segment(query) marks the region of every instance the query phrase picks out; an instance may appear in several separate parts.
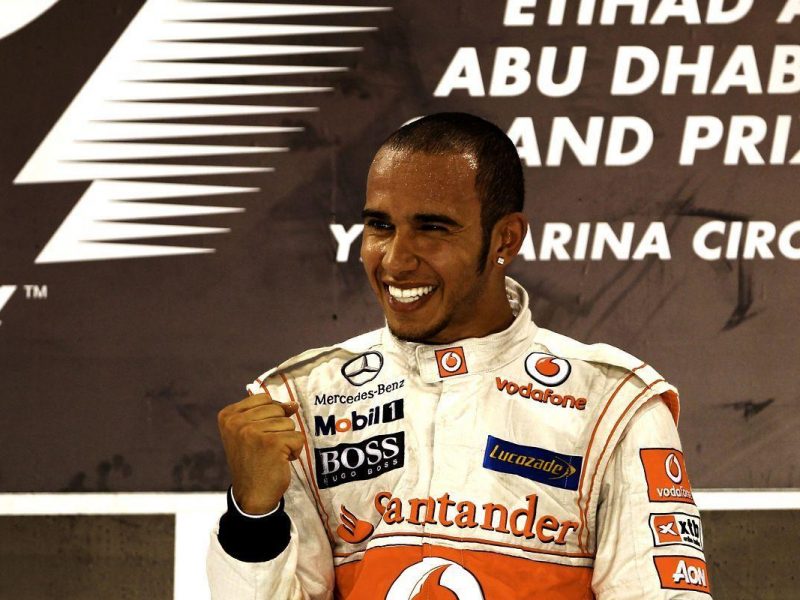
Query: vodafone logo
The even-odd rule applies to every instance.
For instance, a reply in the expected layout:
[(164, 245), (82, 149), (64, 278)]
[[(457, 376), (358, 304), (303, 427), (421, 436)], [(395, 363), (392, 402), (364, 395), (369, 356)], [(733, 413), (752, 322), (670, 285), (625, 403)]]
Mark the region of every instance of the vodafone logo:
[(457, 371), (461, 368), (463, 361), (462, 357), (458, 354), (454, 352), (450, 351), (443, 355), (441, 362), (442, 369), (449, 373), (453, 373)]
[(472, 573), (460, 565), (446, 559), (435, 557), (428, 557), (406, 568), (393, 583), (386, 596), (386, 600), (485, 600), (480, 584)]
[(668, 477), (676, 484), (680, 484), (683, 479), (682, 469), (678, 460), (675, 454), (670, 453), (665, 460), (665, 470)]
[(647, 448), (639, 450), (648, 488), (648, 497), (651, 502), (679, 502), (693, 504), (693, 496), (685, 463), (682, 453), (678, 450), (673, 448)]
[(442, 378), (468, 373), (464, 352), (462, 347), (454, 347), (435, 351), (435, 353), (439, 374)]
[(550, 354), (534, 352), (528, 355), (525, 361), (525, 368), (528, 374), (536, 381), (543, 385), (552, 387), (559, 385), (567, 380), (571, 372), (571, 366), (568, 361)]

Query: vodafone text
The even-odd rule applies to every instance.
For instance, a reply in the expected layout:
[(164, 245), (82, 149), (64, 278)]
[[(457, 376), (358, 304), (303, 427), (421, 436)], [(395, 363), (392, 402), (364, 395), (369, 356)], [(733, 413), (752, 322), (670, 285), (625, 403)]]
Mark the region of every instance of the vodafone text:
[(583, 397), (577, 398), (571, 395), (560, 395), (555, 393), (552, 389), (548, 388), (544, 390), (533, 388), (533, 384), (522, 385), (503, 379), (496, 377), (496, 386), (499, 391), (504, 391), (509, 395), (518, 395), (524, 398), (529, 398), (541, 403), (547, 403), (564, 408), (570, 408), (580, 410), (585, 410), (587, 399)]
[(391, 492), (386, 491), (375, 494), (374, 505), (385, 524), (392, 525), (408, 522), (413, 525), (437, 525), (462, 529), (470, 529), (479, 528), (483, 530), (507, 534), (526, 539), (536, 539), (544, 543), (566, 544), (566, 536), (579, 528), (579, 522), (571, 520), (561, 520), (552, 515), (537, 516), (538, 495), (534, 494), (526, 495), (527, 505), (513, 510), (503, 504), (489, 502), (479, 506), (468, 500), (460, 501), (452, 500), (448, 492), (439, 497), (415, 498), (406, 501), (396, 497)]

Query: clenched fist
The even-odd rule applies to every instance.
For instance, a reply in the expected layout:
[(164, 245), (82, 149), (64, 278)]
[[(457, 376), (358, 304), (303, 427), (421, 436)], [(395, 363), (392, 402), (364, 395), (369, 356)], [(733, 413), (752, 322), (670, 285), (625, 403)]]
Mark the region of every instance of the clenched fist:
[(295, 429), (294, 421), (290, 417), (299, 410), (296, 403), (285, 404), (273, 401), (265, 394), (257, 394), (227, 406), (218, 413), (218, 423), (231, 475), (235, 500), (244, 512), (252, 514), (266, 513), (276, 508), (290, 481), (290, 462), (298, 457), (304, 443), (304, 435)]

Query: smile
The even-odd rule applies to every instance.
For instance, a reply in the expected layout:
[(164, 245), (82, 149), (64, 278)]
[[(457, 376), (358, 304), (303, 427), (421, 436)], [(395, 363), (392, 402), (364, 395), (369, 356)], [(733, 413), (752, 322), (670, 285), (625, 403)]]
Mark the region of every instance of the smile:
[(418, 301), (432, 292), (436, 289), (436, 286), (425, 286), (403, 289), (390, 285), (385, 285), (392, 300), (404, 304), (409, 304)]

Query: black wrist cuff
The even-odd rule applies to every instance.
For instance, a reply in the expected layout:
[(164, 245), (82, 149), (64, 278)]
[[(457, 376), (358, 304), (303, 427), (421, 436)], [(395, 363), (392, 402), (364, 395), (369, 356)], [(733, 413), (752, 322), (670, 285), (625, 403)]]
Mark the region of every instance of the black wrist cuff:
[(254, 518), (245, 516), (239, 512), (233, 503), (232, 496), (232, 487), (229, 487), (227, 495), (227, 512), (220, 518), (218, 538), (220, 544), (227, 554), (236, 559), (243, 562), (261, 562), (272, 560), (285, 550), (289, 543), (291, 522), (288, 516), (284, 511), (284, 501), (282, 497), (278, 508), (275, 512), (266, 516)]

